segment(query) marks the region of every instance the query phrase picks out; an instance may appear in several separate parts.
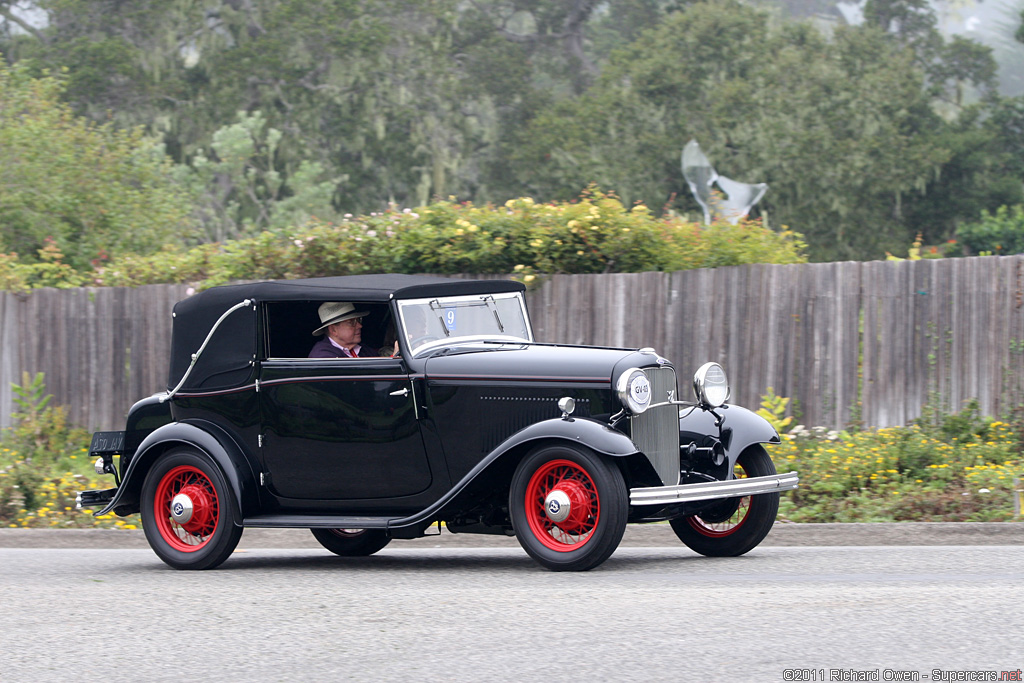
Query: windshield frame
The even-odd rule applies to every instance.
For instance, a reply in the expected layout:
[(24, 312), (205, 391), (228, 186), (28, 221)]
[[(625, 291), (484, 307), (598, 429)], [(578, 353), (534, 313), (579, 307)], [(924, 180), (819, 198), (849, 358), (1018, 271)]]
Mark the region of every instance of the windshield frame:
[[(419, 357), (439, 348), (454, 344), (473, 342), (493, 341), (505, 343), (535, 342), (532, 326), (526, 306), (525, 299), (521, 292), (509, 292), (422, 298), (397, 300), (398, 321), (401, 332), (401, 345), (410, 352), (412, 357)], [(433, 312), (443, 309), (447, 306), (454, 307), (479, 306), (492, 313), (505, 329), (510, 329), (514, 326), (511, 321), (500, 319), (498, 308), (500, 304), (512, 300), (516, 302), (527, 333), (526, 338), (513, 334), (498, 332), (475, 332), (468, 334), (457, 334), (445, 332), (448, 336), (442, 337), (420, 344), (413, 349), (407, 312), (414, 307), (425, 307)]]

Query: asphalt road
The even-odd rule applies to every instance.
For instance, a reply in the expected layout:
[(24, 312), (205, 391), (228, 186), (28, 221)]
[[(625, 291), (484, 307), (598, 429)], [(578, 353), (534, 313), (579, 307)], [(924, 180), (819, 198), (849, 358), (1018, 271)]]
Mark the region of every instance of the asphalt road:
[(66, 680), (167, 681), (359, 680), (544, 681), (758, 681), (857, 679), (856, 675), (932, 680), (934, 671), (1014, 671), (1024, 666), (1024, 613), (1019, 605), (1024, 576), (1024, 545), (846, 546), (761, 546), (742, 558), (708, 559), (677, 545), (621, 547), (600, 569), (576, 575), (542, 571), (518, 547), (457, 547), (440, 543), (394, 544), (372, 558), (340, 559), (318, 549), (247, 548), (244, 535), (240, 550), (216, 572), (179, 572), (168, 569), (148, 550), (0, 548), (0, 678), (4, 681)]

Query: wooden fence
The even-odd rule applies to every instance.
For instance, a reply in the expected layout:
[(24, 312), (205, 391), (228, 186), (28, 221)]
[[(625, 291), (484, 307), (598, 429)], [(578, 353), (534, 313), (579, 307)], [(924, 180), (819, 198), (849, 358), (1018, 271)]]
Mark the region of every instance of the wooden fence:
[[(904, 424), (919, 415), (925, 402), (938, 396), (946, 410), (958, 410), (964, 400), (977, 397), (985, 414), (998, 415), (1024, 400), (1024, 256), (917, 261), (746, 266), (668, 273), (553, 276), (527, 295), (537, 339), (545, 341), (654, 348), (676, 363), (683, 391), (693, 370), (707, 360), (721, 361), (731, 378), (734, 402), (754, 408), (770, 386), (779, 395), (793, 398), (801, 423), (838, 428), (857, 420), (872, 427)], [(72, 420), (93, 429), (121, 429), (126, 411), (135, 400), (165, 388), (172, 304), (187, 295), (187, 287), (170, 285), (122, 289), (37, 290), (28, 295), (0, 294), (0, 426), (9, 426), (13, 407), (11, 382), (21, 383), (22, 372), (45, 372), (48, 392), (68, 408)]]

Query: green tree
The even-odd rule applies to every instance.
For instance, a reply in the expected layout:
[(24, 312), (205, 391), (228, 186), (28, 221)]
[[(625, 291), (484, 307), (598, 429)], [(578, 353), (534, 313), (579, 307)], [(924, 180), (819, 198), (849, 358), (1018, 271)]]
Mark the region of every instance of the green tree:
[(277, 157), (282, 134), (279, 130), (268, 127), (260, 111), (251, 114), (239, 112), (237, 122), (222, 128), (214, 133), (208, 156), (201, 150), (191, 160), (189, 166), (178, 169), (178, 176), (192, 192), (195, 199), (195, 216), (203, 229), (203, 238), (219, 242), (268, 230), (283, 230), (291, 226), (300, 225), (316, 214), (327, 219), (334, 214), (331, 202), (337, 181), (323, 178), (323, 168), (318, 162), (302, 161), (288, 179), (278, 170)]
[(771, 188), (761, 204), (775, 225), (790, 225), (807, 236), (813, 259), (869, 257), (908, 242), (908, 229), (899, 222), (901, 195), (924, 187), (949, 156), (929, 136), (939, 118), (932, 112), (921, 72), (912, 66), (913, 56), (873, 28), (839, 30), (830, 42), (808, 24), (790, 24), (774, 29), (766, 15), (736, 3), (702, 3), (676, 14), (613, 57), (596, 86), (579, 100), (561, 103), (537, 117), (523, 136), (515, 162), (521, 177), (540, 196), (565, 196), (574, 184), (596, 179), (628, 201), (641, 200), (649, 206), (663, 206), (678, 191), (674, 206), (679, 211), (694, 210), (679, 169), (679, 153), (685, 140), (696, 137), (721, 173), (738, 180), (767, 182)]
[(85, 269), (92, 260), (123, 253), (153, 251), (182, 233), (189, 201), (172, 181), (170, 164), (161, 145), (137, 129), (119, 130), (110, 125), (96, 125), (72, 114), (68, 106), (59, 100), (63, 84), (55, 77), (32, 78), (20, 65), (9, 68), (0, 60), (0, 250), (17, 252), (30, 260), (49, 242), (62, 252), (76, 268)]

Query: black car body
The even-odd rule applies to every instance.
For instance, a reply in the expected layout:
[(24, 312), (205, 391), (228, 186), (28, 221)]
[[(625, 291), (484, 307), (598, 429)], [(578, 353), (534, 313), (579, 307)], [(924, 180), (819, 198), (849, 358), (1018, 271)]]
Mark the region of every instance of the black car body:
[[(116, 488), (81, 492), (78, 503), (121, 515), (141, 512), (146, 536), (161, 559), (176, 568), (208, 568), (220, 564), (233, 550), (244, 527), (310, 528), (323, 545), (339, 555), (368, 555), (395, 538), (416, 538), (441, 521), (450, 532), (516, 535), (531, 557), (552, 570), (584, 570), (599, 565), (615, 550), (627, 523), (669, 520), (683, 542), (705, 555), (739, 555), (756, 546), (768, 532), (777, 512), (779, 492), (797, 486), (796, 474), (777, 475), (763, 444), (779, 441), (775, 430), (755, 413), (727, 403), (728, 385), (720, 366), (708, 362), (695, 376), (696, 400), (680, 401), (675, 367), (651, 349), (605, 348), (539, 343), (533, 339), (521, 283), (399, 275), (367, 275), (222, 286), (201, 292), (175, 305), (168, 389), (132, 406), (123, 432), (96, 433), (92, 450), (98, 469), (115, 475)], [(345, 359), (308, 359), (323, 302), (351, 302), (363, 312), (363, 344), (381, 347), (390, 331), (397, 337), (398, 355)]]

